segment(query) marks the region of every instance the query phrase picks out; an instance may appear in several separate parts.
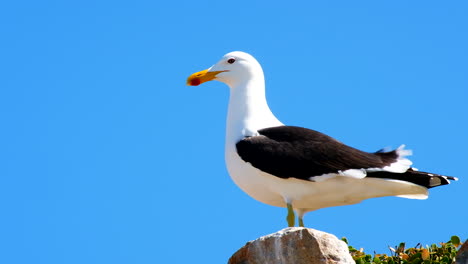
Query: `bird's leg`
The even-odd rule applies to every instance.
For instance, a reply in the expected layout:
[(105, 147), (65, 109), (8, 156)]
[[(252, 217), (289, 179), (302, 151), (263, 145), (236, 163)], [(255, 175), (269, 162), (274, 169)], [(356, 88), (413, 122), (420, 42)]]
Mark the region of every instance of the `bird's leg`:
[(304, 227), (303, 218), (302, 217), (298, 217), (299, 227)]
[(299, 227), (304, 227), (303, 217), (305, 212), (303, 211), (305, 210), (297, 209), (296, 212), (298, 216), (298, 221)]
[(287, 203), (287, 207), (288, 213), (286, 219), (288, 223), (288, 227), (294, 227), (295, 223), (295, 217), (293, 208), (291, 204), (292, 203)]

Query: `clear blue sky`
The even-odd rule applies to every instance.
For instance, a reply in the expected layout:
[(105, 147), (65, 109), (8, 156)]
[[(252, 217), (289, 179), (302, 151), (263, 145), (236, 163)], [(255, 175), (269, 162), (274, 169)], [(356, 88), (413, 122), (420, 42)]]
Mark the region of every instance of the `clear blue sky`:
[(468, 4), (464, 1), (285, 1), (24, 1), (3, 1), (0, 5), (0, 210), (0, 263), (225, 263), (231, 254), (250, 240), (285, 228), (285, 209), (262, 204), (245, 195), (230, 179), (224, 165), (224, 135), (228, 88), (221, 83), (211, 82), (198, 87), (184, 86), (187, 75), (213, 65), (224, 53), (239, 49), (253, 54), (265, 68), (268, 102), (275, 114), (286, 124), (304, 126), (324, 132), (352, 146), (369, 151), (388, 146), (397, 147), (403, 143), (414, 152), (413, 163), (418, 169), (460, 177), (460, 182), (432, 190), (428, 200), (420, 201), (397, 198), (384, 198), (369, 200), (357, 205), (324, 209), (309, 213), (304, 219), (307, 226), (348, 238), (353, 246), (386, 253), (387, 247), (406, 240), (410, 246), (445, 241), (455, 234), (467, 239), (468, 199), (467, 190), (468, 138)]

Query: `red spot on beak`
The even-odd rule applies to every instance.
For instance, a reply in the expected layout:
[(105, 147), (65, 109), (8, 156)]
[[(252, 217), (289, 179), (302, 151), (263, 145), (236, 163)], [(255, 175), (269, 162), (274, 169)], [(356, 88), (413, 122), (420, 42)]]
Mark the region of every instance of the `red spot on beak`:
[(191, 80), (190, 81), (190, 85), (195, 86), (201, 85), (200, 84), (201, 82), (199, 78), (195, 78)]

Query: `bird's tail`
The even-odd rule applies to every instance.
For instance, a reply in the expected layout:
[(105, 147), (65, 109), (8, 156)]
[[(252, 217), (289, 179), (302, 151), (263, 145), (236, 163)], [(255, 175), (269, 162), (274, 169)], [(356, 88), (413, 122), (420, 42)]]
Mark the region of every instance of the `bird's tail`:
[(410, 182), (427, 188), (431, 188), (439, 186), (444, 185), (450, 184), (450, 181), (457, 181), (459, 178), (454, 177), (419, 171), (413, 168), (409, 168), (406, 172), (402, 173), (395, 173), (384, 171), (368, 172), (367, 177), (372, 177), (376, 178), (389, 179), (400, 180)]

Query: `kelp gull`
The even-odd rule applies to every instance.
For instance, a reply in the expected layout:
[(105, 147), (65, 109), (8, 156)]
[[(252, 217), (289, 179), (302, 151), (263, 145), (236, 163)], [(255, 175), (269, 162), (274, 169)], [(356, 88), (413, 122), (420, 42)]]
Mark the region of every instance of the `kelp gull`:
[(255, 199), (269, 205), (288, 208), (287, 222), (289, 226), (294, 226), (294, 211), (298, 214), (299, 225), (303, 226), (303, 215), (307, 212), (327, 207), (354, 204), (369, 198), (389, 196), (395, 196), (413, 199), (427, 199), (429, 188), (448, 184), (457, 178), (424, 172), (411, 168), (412, 162), (405, 157), (412, 153), (402, 146), (392, 151), (378, 151), (374, 153), (364, 152), (341, 143), (333, 138), (319, 132), (305, 128), (285, 125), (276, 118), (268, 107), (265, 95), (265, 86), (262, 68), (255, 58), (246, 53), (237, 51), (224, 55), (221, 60), (208, 69), (192, 74), (187, 81), (188, 85), (195, 86), (211, 80), (221, 81), (230, 87), (230, 95), (227, 119), (225, 154), (227, 168), (232, 179), (242, 190)]

